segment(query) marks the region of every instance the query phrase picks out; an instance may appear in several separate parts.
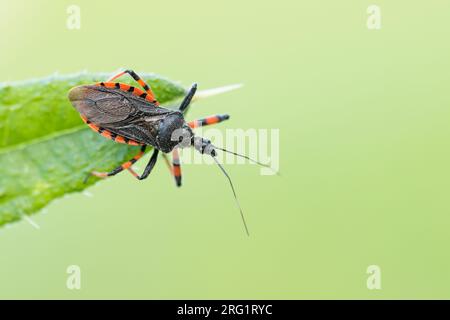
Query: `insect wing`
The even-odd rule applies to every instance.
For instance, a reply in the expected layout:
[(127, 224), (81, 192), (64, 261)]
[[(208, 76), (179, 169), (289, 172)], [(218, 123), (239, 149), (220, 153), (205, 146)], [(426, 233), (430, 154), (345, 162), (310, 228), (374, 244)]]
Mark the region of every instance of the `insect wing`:
[(84, 116), (91, 122), (117, 135), (146, 144), (154, 145), (157, 131), (155, 125), (160, 120), (166, 115), (172, 111), (161, 107), (157, 107), (146, 100), (130, 93), (119, 90), (92, 85), (74, 87), (69, 93), (69, 98), (74, 106), (80, 114)]

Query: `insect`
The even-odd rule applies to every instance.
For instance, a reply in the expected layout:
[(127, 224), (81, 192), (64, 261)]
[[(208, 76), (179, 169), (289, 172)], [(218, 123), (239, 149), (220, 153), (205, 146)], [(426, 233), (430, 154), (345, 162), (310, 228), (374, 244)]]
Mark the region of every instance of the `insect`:
[[(158, 155), (161, 153), (172, 172), (177, 186), (181, 186), (182, 179), (178, 148), (193, 146), (199, 153), (210, 155), (228, 179), (237, 205), (240, 211), (243, 224), (247, 235), (249, 234), (246, 222), (230, 177), (217, 159), (217, 149), (243, 157), (261, 165), (267, 166), (242, 155), (214, 146), (210, 140), (196, 136), (193, 131), (194, 128), (218, 123), (229, 119), (229, 114), (215, 115), (188, 122), (184, 120), (184, 115), (196, 92), (197, 88), (196, 83), (192, 86), (182, 101), (178, 109), (174, 110), (160, 106), (150, 86), (132, 70), (126, 70), (116, 74), (104, 82), (74, 87), (69, 91), (68, 98), (79, 113), (82, 119), (91, 129), (105, 137), (118, 143), (122, 143), (141, 147), (139, 152), (131, 159), (109, 172), (99, 172), (95, 171), (89, 174), (102, 178), (116, 175), (124, 170), (128, 170), (136, 179), (143, 180), (149, 176), (157, 161)], [(149, 161), (141, 175), (137, 174), (131, 167), (144, 155), (147, 146), (152, 146), (154, 149)], [(130, 75), (143, 89), (126, 84), (113, 81), (126, 74)], [(172, 164), (167, 157), (167, 153), (172, 153)]]

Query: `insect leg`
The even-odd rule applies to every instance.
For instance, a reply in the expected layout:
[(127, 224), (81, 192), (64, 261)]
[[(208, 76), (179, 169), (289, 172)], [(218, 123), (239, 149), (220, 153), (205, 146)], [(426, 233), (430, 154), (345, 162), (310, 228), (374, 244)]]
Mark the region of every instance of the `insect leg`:
[(172, 176), (172, 170), (173, 172), (172, 166), (166, 154), (164, 153), (162, 153), (162, 158), (163, 156), (164, 161), (166, 164), (169, 170), (169, 171), (171, 174)]
[(170, 162), (166, 154), (162, 153), (163, 157), (164, 160), (169, 170), (171, 175), (175, 178), (176, 185), (179, 187), (181, 186), (181, 170), (179, 157), (178, 150), (174, 149), (172, 153), (172, 160), (173, 166)]
[(185, 113), (191, 101), (194, 96), (197, 89), (197, 85), (198, 84), (194, 83), (188, 93), (185, 97), (180, 106), (179, 109), (180, 112)]
[(136, 178), (137, 178), (140, 176), (130, 167), (126, 169)]
[[(93, 175), (101, 178), (105, 178), (111, 176), (113, 176), (126, 169), (128, 169), (145, 154), (146, 145), (142, 146), (140, 152), (135, 156), (131, 159), (120, 166), (109, 172), (97, 172), (95, 171), (91, 173)], [(131, 170), (130, 172), (135, 172)]]
[(153, 153), (142, 175), (136, 177), (137, 179), (142, 180), (148, 177), (155, 165), (158, 157), (159, 151), (159, 150), (155, 148)]
[(121, 72), (120, 72), (108, 79), (107, 82), (111, 82), (116, 79), (120, 77), (125, 74), (129, 74), (136, 82), (140, 84), (147, 94), (148, 95), (150, 96), (151, 100), (156, 100), (153, 92), (148, 84), (132, 70), (126, 70)]
[(178, 149), (176, 147), (172, 152), (172, 160), (173, 170), (172, 170), (175, 180), (177, 187), (180, 187), (182, 178), (180, 162)]
[(227, 114), (222, 114), (224, 115), (216, 115), (210, 116), (200, 119), (188, 122), (189, 127), (194, 128), (205, 126), (218, 123), (229, 119), (231, 117)]
[[(150, 171), (146, 174), (144, 170), (144, 174), (141, 176), (140, 176), (130, 167), (126, 169), (133, 175), (133, 176), (139, 180), (143, 180), (144, 179), (149, 175), (151, 170), (156, 162), (157, 155), (153, 154), (151, 159), (150, 159), (149, 163), (146, 168), (145, 170), (149, 170)], [(148, 167), (153, 160), (152, 168), (148, 169), (147, 169)], [(154, 156), (155, 158), (156, 159), (152, 160)], [(168, 163), (169, 165), (171, 164), (169, 163)], [(166, 157), (165, 159), (167, 159)]]

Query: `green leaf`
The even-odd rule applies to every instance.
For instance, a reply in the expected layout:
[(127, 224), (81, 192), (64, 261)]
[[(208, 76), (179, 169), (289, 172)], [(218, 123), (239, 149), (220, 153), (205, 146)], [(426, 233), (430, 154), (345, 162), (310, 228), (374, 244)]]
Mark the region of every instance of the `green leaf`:
[[(43, 79), (13, 83), (0, 84), (0, 226), (19, 219), (24, 215), (32, 214), (42, 208), (54, 199), (72, 192), (81, 191), (99, 180), (92, 177), (86, 185), (83, 181), (92, 170), (106, 171), (110, 170), (132, 157), (139, 151), (139, 147), (131, 146), (115, 143), (95, 133), (82, 122), (78, 114), (67, 99), (67, 92), (73, 86), (105, 80), (110, 75), (98, 73), (83, 73), (69, 76), (54, 76)], [(178, 99), (185, 95), (186, 90), (178, 84), (154, 74), (140, 74), (150, 84), (161, 104)], [(133, 82), (124, 77), (121, 82)]]

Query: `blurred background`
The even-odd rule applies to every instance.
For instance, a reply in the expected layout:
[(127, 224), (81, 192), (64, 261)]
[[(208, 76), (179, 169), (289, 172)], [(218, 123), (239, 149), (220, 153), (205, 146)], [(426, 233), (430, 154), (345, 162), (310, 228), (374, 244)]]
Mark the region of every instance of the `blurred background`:
[[(243, 89), (195, 103), (188, 117), (192, 119), (216, 113), (231, 113), (232, 119), (216, 128), (255, 128), (280, 129), (280, 176), (261, 176), (255, 165), (227, 165), (245, 210), (251, 234), (247, 239), (226, 181), (217, 168), (209, 165), (184, 165), (184, 186), (177, 190), (162, 161), (149, 179), (140, 183), (126, 173), (93, 186), (87, 194), (71, 194), (50, 204), (45, 212), (32, 217), (40, 226), (39, 231), (24, 221), (0, 229), (0, 298), (135, 298), (166, 299), (272, 298), (281, 299), (320, 298), (450, 298), (450, 259), (448, 250), (450, 221), (449, 178), (450, 96), (448, 85), (450, 70), (450, 2), (441, 0), (419, 1), (375, 1), (381, 10), (381, 30), (367, 29), (367, 9), (373, 1), (306, 1), (290, 0), (268, 1), (100, 1), (0, 0), (0, 82), (41, 77), (57, 72), (65, 74), (83, 70), (112, 72), (121, 67), (160, 74), (188, 86), (195, 81), (203, 89), (243, 82)], [(69, 30), (66, 26), (68, 5), (78, 5), (81, 10), (81, 30)], [(81, 290), (69, 290), (66, 286), (68, 265), (81, 267)], [(369, 265), (380, 266), (382, 290), (368, 290), (366, 283)]]

